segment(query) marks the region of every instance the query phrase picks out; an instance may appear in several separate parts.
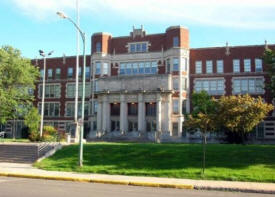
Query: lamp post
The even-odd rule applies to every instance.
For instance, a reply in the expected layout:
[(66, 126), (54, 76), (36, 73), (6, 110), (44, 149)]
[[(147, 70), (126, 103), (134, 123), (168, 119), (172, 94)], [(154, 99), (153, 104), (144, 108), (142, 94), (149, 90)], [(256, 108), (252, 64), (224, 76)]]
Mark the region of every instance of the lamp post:
[(43, 50), (39, 50), (40, 57), (41, 56), (42, 56), (44, 60), (43, 75), (43, 80), (42, 95), (41, 111), (40, 131), (40, 137), (42, 137), (43, 131), (43, 126), (44, 112), (44, 108), (45, 92), (45, 85), (46, 69), (46, 58), (50, 56), (51, 54), (52, 56), (53, 51), (52, 51), (47, 54), (45, 54), (45, 52)]
[[(85, 44), (85, 34), (79, 27), (72, 19), (61, 12), (57, 12), (57, 15), (64, 19), (68, 19), (75, 27), (79, 32), (81, 36), (83, 43), (83, 69), (82, 80), (83, 78), (82, 87), (82, 104), (81, 109), (82, 107), (81, 114), (81, 127), (79, 139), (80, 148), (79, 149), (79, 166), (82, 167), (83, 163), (83, 142), (84, 124), (84, 115), (85, 97), (85, 91), (86, 73), (86, 65)], [(75, 74), (78, 75), (78, 73)]]

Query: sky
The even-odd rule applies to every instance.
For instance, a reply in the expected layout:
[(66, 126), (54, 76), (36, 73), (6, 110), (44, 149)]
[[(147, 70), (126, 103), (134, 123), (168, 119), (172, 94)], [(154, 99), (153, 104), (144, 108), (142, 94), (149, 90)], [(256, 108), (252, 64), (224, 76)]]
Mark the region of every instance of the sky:
[[(275, 44), (275, 1), (267, 0), (155, 0), (79, 0), (80, 10), (80, 23), (81, 29), (87, 34), (87, 54), (90, 54), (90, 47), (91, 35), (96, 32), (108, 32), (114, 36), (128, 36), (134, 26), (139, 27), (143, 25), (147, 34), (164, 33), (167, 27), (177, 25), (181, 25), (187, 27), (190, 32), (190, 47), (195, 48), (221, 46), (225, 46), (227, 41), (230, 46), (241, 45), (253, 45), (264, 44), (265, 40), (270, 44)], [(23, 56), (29, 58), (34, 58), (39, 57), (38, 50), (41, 49), (47, 52), (54, 49), (53, 57), (63, 56), (61, 55), (71, 56), (76, 54), (76, 31), (72, 24), (67, 20), (59, 18), (56, 14), (57, 11), (62, 11), (75, 21), (76, 17), (76, 0), (0, 0), (0, 46), (6, 45), (10, 45), (21, 50)]]

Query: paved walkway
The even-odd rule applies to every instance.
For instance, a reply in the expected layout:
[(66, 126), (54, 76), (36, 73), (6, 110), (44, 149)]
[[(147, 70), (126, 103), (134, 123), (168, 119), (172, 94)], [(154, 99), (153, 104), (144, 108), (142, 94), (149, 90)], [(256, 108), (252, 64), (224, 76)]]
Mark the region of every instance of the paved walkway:
[(87, 182), (106, 183), (117, 184), (134, 185), (141, 186), (164, 187), (178, 188), (189, 189), (206, 189), (219, 190), (238, 191), (249, 192), (266, 193), (270, 193), (275, 194), (275, 183), (266, 183), (244, 182), (222, 181), (200, 180), (181, 179), (169, 178), (143, 177), (132, 176), (110, 175), (99, 174), (83, 173), (64, 172), (54, 171), (48, 171), (42, 170), (35, 168), (30, 164), (1, 163), (0, 164), (0, 176), (9, 176), (20, 177), (35, 178), (48, 179), (59, 180), (80, 181)]

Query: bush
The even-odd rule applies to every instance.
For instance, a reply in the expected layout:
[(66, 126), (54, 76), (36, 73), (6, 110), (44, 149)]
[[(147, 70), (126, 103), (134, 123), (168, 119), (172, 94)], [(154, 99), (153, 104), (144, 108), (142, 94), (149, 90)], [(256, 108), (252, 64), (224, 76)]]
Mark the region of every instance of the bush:
[(43, 132), (42, 141), (53, 142), (59, 141), (58, 140), (58, 133), (56, 129), (54, 127), (50, 126), (44, 126), (43, 128)]
[(40, 141), (40, 133), (37, 131), (30, 131), (29, 134), (28, 138), (31, 142), (35, 142)]

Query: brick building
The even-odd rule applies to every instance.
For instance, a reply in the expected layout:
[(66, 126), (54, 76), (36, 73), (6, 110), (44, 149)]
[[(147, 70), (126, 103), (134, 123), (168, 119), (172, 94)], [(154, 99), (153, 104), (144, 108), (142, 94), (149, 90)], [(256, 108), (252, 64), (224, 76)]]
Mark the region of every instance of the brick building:
[[(263, 62), (260, 58), (267, 47), (275, 50), (275, 45), (239, 46), (231, 46), (204, 48), (189, 48), (189, 30), (180, 26), (173, 26), (166, 29), (165, 33), (147, 35), (143, 27), (139, 29), (134, 28), (129, 36), (115, 37), (108, 33), (94, 33), (91, 38), (91, 54), (87, 56), (87, 66), (86, 73), (82, 73), (82, 57), (80, 61), (80, 85), (82, 74), (86, 75), (85, 133), (88, 138), (100, 138), (137, 139), (171, 141), (191, 141), (200, 137), (198, 132), (186, 132), (182, 130), (183, 114), (190, 112), (190, 94), (194, 91), (206, 90), (209, 94), (215, 96), (247, 93), (263, 97), (268, 102), (272, 102), (268, 92), (264, 87), (264, 81), (268, 80)], [(45, 124), (51, 124), (59, 129), (74, 133), (74, 107), (75, 71), (76, 57), (47, 58), (45, 106)], [(252, 135), (254, 139), (275, 139), (275, 123), (272, 116), (267, 118), (265, 122), (260, 124)], [(35, 105), (40, 106), (42, 91), (42, 79), (34, 92), (36, 98)], [(43, 59), (31, 61), (43, 71)], [(91, 113), (92, 90), (93, 86), (95, 99), (94, 105), (95, 113)], [(215, 140), (220, 136), (210, 136)], [(78, 93), (81, 95), (81, 86)], [(93, 73), (95, 80), (93, 84)]]

